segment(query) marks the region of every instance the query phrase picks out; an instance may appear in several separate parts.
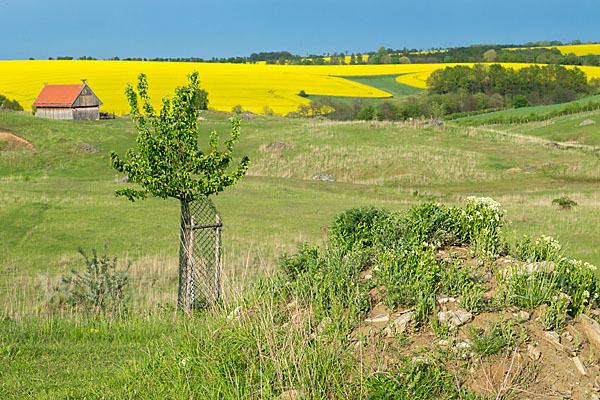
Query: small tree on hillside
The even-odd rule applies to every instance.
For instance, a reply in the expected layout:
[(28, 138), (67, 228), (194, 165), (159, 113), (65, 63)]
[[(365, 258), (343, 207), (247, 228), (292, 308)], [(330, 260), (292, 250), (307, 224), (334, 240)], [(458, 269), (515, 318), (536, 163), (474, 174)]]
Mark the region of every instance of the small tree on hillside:
[[(189, 85), (176, 88), (173, 100), (164, 97), (162, 110), (157, 114), (150, 102), (147, 79), (143, 73), (138, 76), (137, 93), (130, 84), (126, 87), (126, 93), (131, 109), (131, 115), (137, 131), (137, 151), (129, 149), (126, 154), (126, 159), (121, 159), (116, 152), (110, 152), (111, 164), (117, 171), (128, 174), (129, 181), (139, 184), (140, 189), (128, 188), (117, 190), (115, 195), (124, 196), (133, 201), (151, 196), (165, 199), (171, 197), (179, 200), (181, 205), (182, 249), (189, 249), (193, 236), (193, 231), (190, 207), (190, 202), (216, 194), (234, 184), (245, 175), (250, 161), (245, 156), (235, 168), (229, 169), (233, 159), (233, 148), (240, 135), (240, 119), (232, 118), (231, 136), (220, 145), (217, 133), (213, 131), (210, 136), (207, 152), (202, 151), (198, 144), (198, 104), (196, 96), (200, 93), (198, 77), (198, 72), (188, 75)], [(186, 311), (190, 311), (189, 299), (182, 298), (181, 289), (177, 305)], [(181, 256), (180, 270), (191, 268), (187, 253)], [(188, 271), (180, 271), (180, 276), (188, 276)]]

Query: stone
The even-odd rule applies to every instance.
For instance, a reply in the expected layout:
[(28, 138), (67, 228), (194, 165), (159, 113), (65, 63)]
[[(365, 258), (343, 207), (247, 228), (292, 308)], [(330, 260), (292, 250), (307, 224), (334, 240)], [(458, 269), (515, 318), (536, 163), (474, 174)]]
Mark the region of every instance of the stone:
[(451, 344), (451, 340), (445, 339), (443, 339), (438, 342), (438, 345), (442, 347), (447, 347)]
[(467, 339), (464, 339), (466, 340), (457, 343), (454, 347), (456, 350), (463, 351), (467, 350), (471, 348), (473, 344), (471, 340)]
[(266, 146), (264, 150), (268, 152), (278, 151), (287, 149), (292, 148), (294, 147), (286, 144), (286, 143), (280, 141), (276, 141), (274, 142), (273, 142), (267, 146)]
[(518, 312), (516, 316), (517, 316), (518, 320), (523, 321), (528, 321), (530, 318), (530, 314), (527, 312), (522, 310)]
[(438, 299), (438, 303), (441, 304), (452, 303), (456, 302), (456, 299), (451, 297), (444, 297), (446, 298), (442, 298)]
[(551, 261), (540, 261), (542, 262), (537, 262), (522, 264), (524, 265), (513, 264), (506, 267), (503, 274), (506, 279), (511, 278), (513, 273), (517, 275), (520, 275), (524, 273), (531, 274), (535, 272), (550, 272), (554, 271), (555, 267), (555, 263)]
[(557, 332), (551, 331), (547, 331), (549, 332), (545, 332), (546, 337), (551, 339), (559, 343), (560, 343), (560, 337)]
[(366, 274), (364, 277), (365, 280), (370, 280), (372, 279), (372, 275), (370, 274)]
[(80, 143), (79, 146), (82, 150), (88, 153), (96, 153), (99, 151), (95, 146), (85, 143)]
[(576, 356), (572, 358), (572, 359), (577, 369), (581, 375), (586, 376), (588, 375), (586, 370), (578, 356)]
[(328, 181), (335, 182), (336, 180), (334, 177), (328, 174), (320, 174), (313, 177), (312, 180), (324, 181)]
[(580, 323), (580, 328), (586, 336), (591, 345), (595, 347), (596, 349), (600, 349), (600, 324), (594, 320), (583, 314), (581, 314), (576, 318), (576, 322)]
[(527, 353), (529, 357), (530, 358), (535, 361), (539, 360), (541, 356), (541, 354), (540, 350), (536, 347), (530, 344), (527, 347)]
[(412, 319), (414, 314), (413, 312), (406, 312), (392, 322), (392, 327), (395, 333), (401, 333), (405, 331)]
[(455, 310), (438, 312), (438, 320), (445, 323), (449, 326), (457, 327), (469, 322), (473, 317), (471, 313), (465, 310), (461, 309)]
[(585, 126), (593, 124), (595, 124), (595, 121), (591, 119), (587, 119), (583, 121), (578, 125), (581, 126)]
[(384, 314), (379, 314), (375, 316), (368, 318), (364, 319), (366, 323), (374, 324), (385, 323), (389, 322), (390, 317), (389, 313), (382, 313)]

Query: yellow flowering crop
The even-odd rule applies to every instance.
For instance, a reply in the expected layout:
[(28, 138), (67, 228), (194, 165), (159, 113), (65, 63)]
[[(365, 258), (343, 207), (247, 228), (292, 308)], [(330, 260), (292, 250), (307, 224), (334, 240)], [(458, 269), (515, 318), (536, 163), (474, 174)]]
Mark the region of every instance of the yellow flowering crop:
[[(583, 44), (579, 45), (574, 45), (552, 46), (539, 46), (545, 48), (557, 48), (561, 53), (566, 55), (572, 53), (578, 56), (585, 56), (589, 54), (593, 54), (600, 55), (600, 44)], [(517, 50), (523, 48), (509, 48), (506, 50)]]
[[(136, 84), (138, 73), (147, 73), (152, 101), (159, 108), (163, 96), (171, 96), (175, 87), (187, 83), (186, 75), (195, 70), (199, 72), (202, 88), (209, 92), (209, 106), (218, 110), (230, 111), (234, 105), (239, 104), (246, 110), (261, 114), (266, 106), (281, 115), (297, 110), (299, 104), (308, 104), (309, 100), (296, 95), (302, 90), (309, 94), (320, 95), (358, 97), (390, 97), (390, 93), (342, 78), (342, 76), (399, 75), (397, 82), (424, 89), (427, 78), (434, 70), (458, 64), (398, 64), (376, 65), (326, 65), (318, 66), (247, 64), (195, 63), (126, 61), (82, 61), (76, 60), (56, 61), (0, 61), (0, 94), (16, 99), (25, 109), (29, 108), (45, 84), (75, 84), (85, 79), (104, 104), (101, 110), (121, 114), (129, 112), (124, 90), (127, 83)], [(600, 77), (600, 67), (582, 67), (589, 77)], [(503, 64), (520, 68), (530, 64)]]

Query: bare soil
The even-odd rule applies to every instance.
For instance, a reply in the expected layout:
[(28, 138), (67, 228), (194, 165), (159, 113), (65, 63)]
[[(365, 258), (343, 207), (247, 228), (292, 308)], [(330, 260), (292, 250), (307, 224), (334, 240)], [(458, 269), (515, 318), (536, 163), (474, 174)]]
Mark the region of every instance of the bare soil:
[(0, 151), (7, 151), (30, 150), (35, 150), (34, 145), (29, 141), (23, 138), (9, 132), (4, 131), (0, 131)]

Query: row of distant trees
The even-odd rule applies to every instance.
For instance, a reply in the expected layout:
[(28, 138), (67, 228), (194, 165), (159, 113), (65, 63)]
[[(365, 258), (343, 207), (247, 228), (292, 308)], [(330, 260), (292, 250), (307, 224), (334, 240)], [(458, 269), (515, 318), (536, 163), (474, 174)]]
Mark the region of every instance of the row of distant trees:
[[(193, 62), (226, 63), (252, 63), (263, 62), (270, 64), (318, 65), (363, 64), (449, 63), (459, 63), (502, 62), (600, 66), (600, 60), (597, 55), (578, 56), (574, 54), (563, 54), (554, 46), (582, 44), (580, 39), (565, 43), (558, 41), (548, 41), (528, 42), (524, 44), (486, 45), (474, 45), (463, 47), (455, 47), (446, 49), (438, 48), (430, 48), (425, 51), (413, 48), (393, 49), (382, 46), (376, 51), (371, 51), (359, 54), (350, 54), (346, 51), (321, 54), (311, 54), (307, 56), (296, 55), (286, 51), (261, 52), (253, 53), (249, 56), (242, 56), (204, 59), (199, 57), (189, 57), (167, 58), (158, 57), (152, 58), (130, 57), (124, 58), (112, 57), (107, 60), (120, 61)], [(82, 56), (77, 58), (70, 56), (57, 56), (56, 60), (97, 60), (90, 56)]]

